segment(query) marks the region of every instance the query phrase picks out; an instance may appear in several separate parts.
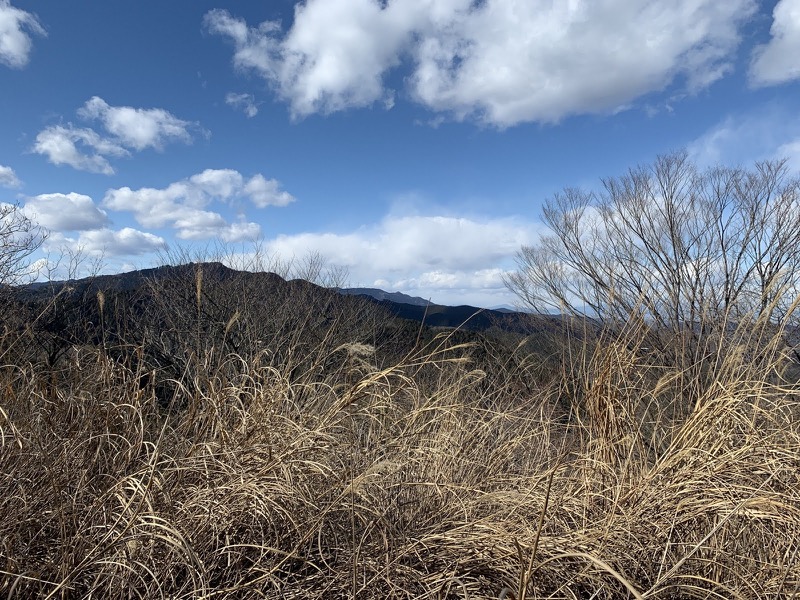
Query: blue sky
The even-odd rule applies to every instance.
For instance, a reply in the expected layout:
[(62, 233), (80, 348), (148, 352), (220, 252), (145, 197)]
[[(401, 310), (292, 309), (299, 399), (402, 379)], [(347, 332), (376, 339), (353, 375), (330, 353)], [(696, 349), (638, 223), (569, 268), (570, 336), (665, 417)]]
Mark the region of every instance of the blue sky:
[(335, 0), (219, 2), (103, 1), (44, 2), (0, 0), (0, 201), (14, 203), (51, 231), (45, 249), (53, 258), (66, 248), (100, 260), (107, 272), (157, 264), (162, 249), (223, 247), (232, 256), (258, 251), (286, 261), (316, 252), (349, 271), (350, 284), (398, 290), (442, 303), (493, 306), (514, 302), (501, 281), (520, 245), (534, 243), (543, 230), (538, 217), (542, 201), (565, 186), (597, 186), (600, 177), (617, 175), (660, 154), (685, 147), (700, 165), (740, 165), (783, 156), (800, 172), (800, 0), (671, 0)]

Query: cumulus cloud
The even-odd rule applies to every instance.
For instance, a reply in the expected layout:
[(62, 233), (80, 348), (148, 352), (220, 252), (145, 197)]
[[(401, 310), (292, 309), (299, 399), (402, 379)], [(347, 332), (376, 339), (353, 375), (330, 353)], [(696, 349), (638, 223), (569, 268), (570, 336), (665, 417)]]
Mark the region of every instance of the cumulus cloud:
[(74, 127), (71, 123), (66, 126), (60, 125), (47, 127), (37, 135), (33, 151), (47, 157), (50, 162), (56, 165), (65, 164), (79, 170), (109, 175), (115, 172), (108, 160), (108, 157), (122, 157), (130, 154), (127, 150), (112, 140), (101, 136), (91, 129)]
[(460, 119), (471, 118), (502, 127), (530, 121), (554, 122), (572, 114), (612, 112), (651, 92), (659, 91), (677, 81), (689, 91), (701, 90), (725, 75), (731, 69), (731, 56), (739, 42), (739, 27), (757, 8), (756, 0), (679, 0), (667, 3), (657, 0), (610, 0), (601, 3), (553, 2), (549, 0), (441, 0), (399, 0), (387, 3), (374, 0), (310, 0), (296, 5), (293, 25), (284, 33), (279, 22), (269, 21), (253, 27), (223, 9), (210, 10), (203, 21), (208, 31), (226, 37), (234, 46), (234, 64), (239, 70), (256, 71), (289, 104), (293, 117), (369, 106), (377, 102), (391, 107), (395, 93), (386, 86), (387, 74), (399, 65), (407, 66), (412, 73), (406, 78), (409, 94), (428, 109)]
[(23, 10), (13, 7), (8, 0), (0, 0), (0, 62), (12, 68), (22, 68), (27, 65), (32, 47), (31, 34), (46, 36), (46, 32), (39, 22), (36, 16)]
[(78, 239), (78, 243), (88, 254), (96, 256), (135, 256), (154, 252), (166, 248), (166, 243), (164, 239), (153, 234), (127, 227), (120, 230), (112, 230), (107, 228), (83, 232)]
[(260, 225), (250, 222), (240, 222), (229, 224), (221, 214), (207, 209), (214, 202), (230, 203), (240, 199), (248, 199), (256, 206), (263, 207), (270, 203), (265, 202), (265, 184), (276, 183), (272, 194), (280, 199), (285, 192), (280, 190), (279, 184), (258, 174), (247, 180), (237, 171), (228, 169), (207, 169), (201, 173), (171, 184), (165, 188), (142, 188), (135, 190), (128, 187), (109, 190), (104, 197), (103, 205), (111, 210), (130, 211), (141, 226), (154, 228), (169, 227), (176, 229), (178, 238), (188, 240), (198, 240), (216, 237), (227, 242), (251, 240), (260, 235)]
[[(167, 248), (167, 242), (159, 236), (127, 227), (117, 230), (106, 227), (80, 232), (77, 236), (66, 234), (62, 232), (51, 232), (45, 243), (45, 250), (56, 256), (69, 252), (81, 257), (90, 257), (94, 259), (100, 259), (102, 263), (111, 258), (139, 256), (159, 251)], [(57, 268), (55, 276), (69, 276), (68, 272), (59, 275)], [(46, 258), (42, 264), (48, 264)], [(102, 266), (99, 262), (96, 266)]]
[(225, 100), (226, 104), (245, 113), (245, 115), (249, 118), (255, 117), (258, 113), (258, 104), (252, 94), (244, 93), (237, 93), (231, 92), (226, 95)]
[(191, 176), (188, 181), (193, 189), (206, 195), (219, 197), (220, 199), (227, 200), (234, 196), (242, 188), (243, 182), (243, 177), (239, 172), (229, 169), (206, 169), (201, 173)]
[(502, 273), (513, 266), (513, 257), (522, 245), (532, 244), (544, 230), (540, 224), (513, 219), (483, 219), (417, 215), (413, 216), (388, 216), (379, 223), (347, 233), (306, 233), (279, 236), (264, 245), (268, 253), (286, 258), (301, 257), (316, 253), (326, 258), (331, 264), (348, 268), (352, 284), (381, 287), (430, 298), (439, 303), (470, 303), (487, 306), (510, 302), (510, 298), (502, 282)]
[(94, 96), (77, 111), (79, 117), (86, 120), (98, 120), (102, 125), (107, 135), (101, 135), (91, 128), (75, 126), (71, 123), (47, 127), (37, 135), (32, 151), (46, 156), (51, 163), (58, 165), (65, 164), (79, 170), (110, 175), (116, 172), (108, 159), (130, 156), (132, 151), (141, 151), (148, 148), (162, 150), (167, 143), (180, 141), (189, 144), (192, 140), (191, 130), (199, 128), (197, 124), (181, 120), (164, 109), (144, 109), (125, 106), (110, 106), (101, 98)]
[(752, 84), (756, 86), (765, 86), (774, 85), (800, 78), (800, 62), (797, 57), (800, 56), (800, 0), (779, 0), (773, 11), (773, 23), (771, 29), (771, 38), (769, 42), (755, 49), (750, 69), (750, 76)]
[(22, 183), (19, 179), (14, 171), (11, 167), (0, 165), (0, 186), (11, 188), (16, 188), (21, 187)]
[(243, 188), (244, 192), (258, 208), (263, 208), (269, 206), (276, 206), (280, 207), (285, 206), (295, 201), (294, 196), (280, 188), (280, 182), (274, 179), (265, 179), (262, 174), (257, 174), (250, 179)]
[(426, 271), (407, 278), (382, 282), (388, 287), (398, 290), (407, 290), (412, 295), (429, 299), (435, 303), (453, 305), (470, 305), (489, 308), (495, 306), (512, 304), (513, 300), (503, 281), (503, 276), (508, 270), (504, 268), (491, 268), (474, 271), (459, 270), (455, 271)]
[(126, 106), (110, 106), (101, 98), (94, 96), (78, 111), (78, 115), (88, 120), (99, 120), (107, 131), (121, 144), (138, 151), (148, 148), (162, 149), (166, 143), (174, 141), (190, 142), (192, 138), (188, 130), (192, 124), (176, 117), (164, 109), (155, 108), (145, 109)]
[(96, 206), (91, 197), (73, 192), (68, 194), (58, 193), (43, 194), (29, 198), (25, 202), (23, 210), (28, 217), (49, 229), (55, 231), (83, 231), (99, 229), (107, 225), (109, 221), (107, 214)]

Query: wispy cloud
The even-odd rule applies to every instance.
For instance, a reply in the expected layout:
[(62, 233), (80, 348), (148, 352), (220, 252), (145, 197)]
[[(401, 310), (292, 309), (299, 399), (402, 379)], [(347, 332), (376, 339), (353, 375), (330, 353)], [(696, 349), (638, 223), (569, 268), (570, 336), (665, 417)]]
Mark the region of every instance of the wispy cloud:
[(794, 109), (774, 104), (761, 107), (756, 111), (728, 115), (687, 146), (693, 159), (702, 166), (722, 165), (733, 166), (751, 166), (754, 161), (763, 160), (787, 159), (795, 169), (800, 170), (800, 117)]
[(0, 165), (0, 186), (11, 188), (16, 188), (21, 187), (22, 183), (12, 168), (4, 165)]
[(231, 92), (226, 95), (225, 100), (226, 104), (227, 104), (235, 109), (240, 110), (249, 118), (255, 117), (258, 113), (258, 104), (252, 94), (244, 93), (237, 93)]

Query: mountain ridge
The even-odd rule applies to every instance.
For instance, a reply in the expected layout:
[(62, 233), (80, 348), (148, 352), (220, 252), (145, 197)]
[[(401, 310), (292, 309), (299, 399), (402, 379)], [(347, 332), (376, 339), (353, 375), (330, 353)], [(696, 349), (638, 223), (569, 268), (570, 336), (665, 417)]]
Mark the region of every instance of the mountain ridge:
[(483, 331), (492, 328), (520, 333), (531, 332), (532, 314), (505, 309), (489, 309), (466, 305), (443, 305), (399, 292), (390, 292), (377, 288), (326, 288), (302, 279), (287, 280), (274, 272), (256, 272), (235, 270), (219, 262), (206, 262), (162, 266), (119, 273), (63, 281), (39, 282), (19, 287), (23, 296), (36, 296), (49, 292), (85, 293), (91, 290), (135, 291), (149, 281), (159, 281), (196, 276), (196, 271), (199, 267), (206, 278), (220, 282), (242, 279), (260, 283), (263, 291), (267, 293), (276, 286), (309, 286), (320, 291), (324, 290), (346, 297), (361, 297), (386, 309), (394, 316), (433, 327), (459, 328), (474, 331)]
[(335, 288), (341, 294), (366, 296), (379, 301), (387, 300), (392, 302), (420, 306), (426, 306), (433, 303), (426, 299), (405, 294), (401, 292), (389, 292), (379, 288), (361, 287), (353, 288)]

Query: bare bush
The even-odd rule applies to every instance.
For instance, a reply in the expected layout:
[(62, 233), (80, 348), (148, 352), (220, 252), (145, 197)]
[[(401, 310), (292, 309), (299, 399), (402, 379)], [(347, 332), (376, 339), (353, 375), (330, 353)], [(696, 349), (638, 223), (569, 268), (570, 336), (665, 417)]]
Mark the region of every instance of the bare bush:
[[(697, 169), (684, 151), (659, 157), (653, 164), (632, 169), (623, 176), (604, 179), (600, 192), (568, 188), (546, 202), (542, 214), (552, 233), (535, 245), (522, 247), (517, 256), (519, 269), (507, 277), (507, 286), (529, 307), (538, 311), (556, 311), (592, 319), (608, 329), (618, 330), (640, 320), (651, 332), (644, 345), (660, 352), (660, 357), (687, 366), (700, 364), (720, 351), (730, 330), (743, 323), (758, 323), (768, 328), (788, 325), (800, 282), (800, 179), (790, 173), (785, 161), (759, 162), (752, 169), (726, 168)], [(790, 339), (794, 327), (783, 329)], [(761, 337), (754, 331), (753, 342)]]
[(0, 203), (0, 286), (7, 285), (14, 285), (30, 276), (29, 259), (43, 243), (46, 233), (40, 226), (25, 215), (17, 204)]

